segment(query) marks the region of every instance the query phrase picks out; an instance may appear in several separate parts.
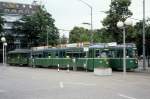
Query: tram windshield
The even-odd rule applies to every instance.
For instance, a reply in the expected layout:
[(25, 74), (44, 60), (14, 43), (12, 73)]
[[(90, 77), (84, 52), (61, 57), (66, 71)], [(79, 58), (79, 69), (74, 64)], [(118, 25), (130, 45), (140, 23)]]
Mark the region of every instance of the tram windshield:
[[(122, 58), (123, 56), (123, 49), (113, 49), (109, 51), (108, 57), (117, 58)], [(130, 48), (129, 50), (129, 48), (127, 49), (126, 50), (126, 57), (128, 58), (132, 58), (136, 57), (136, 50), (134, 50)]]

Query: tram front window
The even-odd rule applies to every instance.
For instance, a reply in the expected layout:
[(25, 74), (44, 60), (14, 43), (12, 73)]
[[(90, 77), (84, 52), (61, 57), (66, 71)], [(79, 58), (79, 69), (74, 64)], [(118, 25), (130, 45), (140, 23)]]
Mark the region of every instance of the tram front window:
[(129, 58), (133, 58), (136, 57), (136, 51), (134, 50), (127, 50), (126, 56)]

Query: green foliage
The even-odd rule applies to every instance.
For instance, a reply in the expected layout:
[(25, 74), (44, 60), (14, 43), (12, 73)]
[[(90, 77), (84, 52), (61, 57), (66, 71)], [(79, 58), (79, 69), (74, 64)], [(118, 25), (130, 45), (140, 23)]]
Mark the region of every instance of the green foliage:
[[(134, 39), (138, 49), (138, 54), (141, 55), (142, 55), (142, 49), (143, 41), (142, 43), (143, 39), (143, 30), (142, 32), (143, 28), (143, 23), (141, 20), (139, 23), (138, 21), (134, 27), (134, 33), (136, 34), (135, 39)], [(146, 35), (146, 39), (145, 42), (146, 40), (145, 44), (146, 42), (145, 48), (146, 46), (146, 55), (150, 55), (150, 51), (149, 53), (150, 49), (150, 45), (149, 47), (150, 43), (150, 20), (149, 17), (146, 21), (147, 25), (146, 23), (145, 30), (145, 35), (146, 33), (145, 37)]]
[(24, 35), (24, 39), (23, 37), (22, 42), (28, 44), (28, 48), (29, 47), (33, 46), (46, 45), (47, 32), (48, 34), (49, 40), (49, 44), (53, 46), (57, 44), (58, 42), (59, 35), (58, 34), (58, 29), (56, 28), (54, 22), (56, 21), (52, 18), (51, 14), (50, 14), (42, 7), (40, 7), (35, 14), (34, 14), (30, 16), (25, 16), (20, 20), (22, 21), (18, 21), (15, 23), (14, 30), (16, 31), (20, 34), (23, 34)]
[[(90, 32), (91, 34), (91, 32), (89, 30), (85, 29), (82, 27), (74, 27), (74, 28), (70, 33), (70, 40), (69, 38), (70, 42), (71, 43), (86, 42), (90, 42), (91, 36)], [(113, 39), (112, 35), (110, 35), (108, 31), (106, 30), (108, 29), (103, 28), (102, 29), (96, 30), (95, 29), (92, 33), (93, 33), (93, 42), (96, 43), (100, 43), (98, 42), (104, 43), (111, 42), (115, 40)]]
[(103, 21), (103, 23), (102, 21), (104, 27), (107, 27), (107, 31), (109, 34), (110, 35), (111, 35), (114, 40), (115, 41), (119, 43), (123, 42), (122, 41), (122, 30), (118, 28), (117, 27), (117, 22), (119, 21), (123, 21), (132, 15), (132, 12), (127, 8), (130, 6), (131, 2), (131, 0), (113, 0), (110, 6), (110, 10), (106, 13), (108, 14), (107, 16)]
[(109, 34), (105, 28), (101, 28), (103, 29), (97, 30), (94, 31), (94, 35), (93, 39), (95, 43), (100, 43), (98, 42), (105, 43), (112, 42), (113, 40), (112, 36), (110, 35)]
[(72, 31), (71, 29), (69, 40), (70, 43), (74, 43), (83, 42), (89, 42), (90, 40), (90, 32), (86, 29), (85, 29), (82, 27), (74, 27)]

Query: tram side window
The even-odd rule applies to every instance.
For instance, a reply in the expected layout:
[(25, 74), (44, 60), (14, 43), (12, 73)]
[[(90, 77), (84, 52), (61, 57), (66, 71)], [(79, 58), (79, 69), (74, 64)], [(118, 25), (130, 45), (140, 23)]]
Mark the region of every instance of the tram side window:
[(79, 53), (73, 53), (72, 58), (78, 58), (79, 57)]
[(115, 53), (116, 52), (112, 51), (109, 53), (109, 57), (115, 58)]
[(86, 52), (84, 52), (80, 54), (80, 58), (84, 58), (87, 57)]
[(44, 52), (43, 55), (44, 58), (47, 58), (48, 57), (48, 53), (46, 52)]
[(41, 56), (43, 55), (39, 54), (39, 58), (43, 57)]
[(23, 53), (22, 56), (23, 57), (28, 57), (28, 54), (27, 53)]
[(96, 50), (96, 57), (100, 57), (100, 51), (98, 50)]
[(106, 52), (102, 51), (104, 52), (101, 52), (101, 56), (100, 54), (101, 58), (106, 58), (107, 56)]
[(69, 58), (67, 57), (72, 58), (73, 56), (74, 55), (70, 52), (66, 52), (66, 57)]
[(117, 58), (122, 58), (123, 56), (123, 50), (117, 50), (116, 52)]
[(55, 54), (55, 58), (56, 56), (58, 58), (59, 55), (57, 51)]
[(62, 58), (66, 57), (65, 52), (66, 51), (60, 51), (59, 53), (59, 57)]

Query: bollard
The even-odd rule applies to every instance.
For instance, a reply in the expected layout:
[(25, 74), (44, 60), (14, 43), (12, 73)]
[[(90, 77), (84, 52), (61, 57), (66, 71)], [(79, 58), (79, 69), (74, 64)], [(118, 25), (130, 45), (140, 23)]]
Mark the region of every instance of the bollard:
[(32, 67), (35, 68), (34, 57), (32, 60)]
[(59, 63), (58, 65), (58, 73), (59, 71)]
[(67, 72), (69, 72), (69, 63), (67, 66)]
[(84, 64), (84, 67), (87, 73), (87, 64)]

